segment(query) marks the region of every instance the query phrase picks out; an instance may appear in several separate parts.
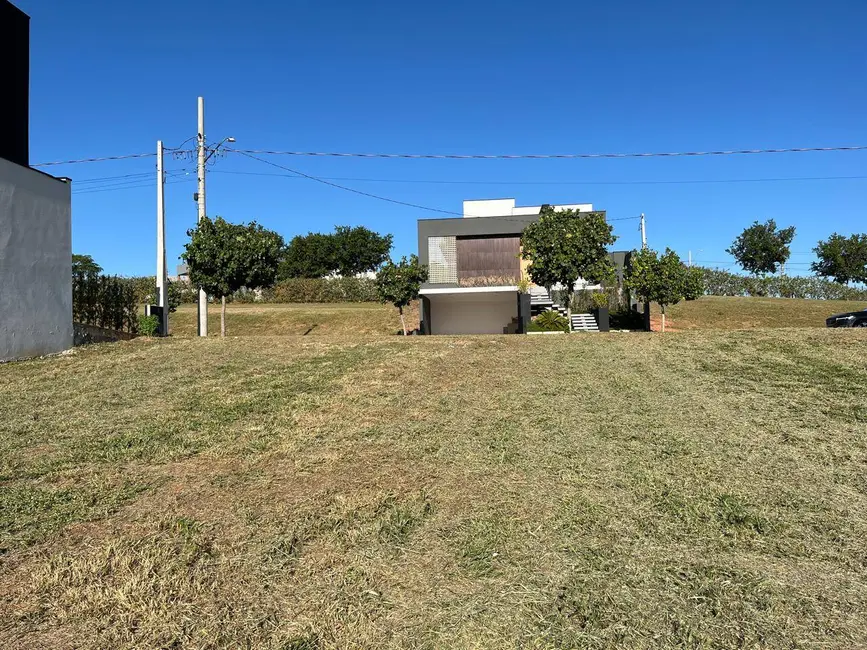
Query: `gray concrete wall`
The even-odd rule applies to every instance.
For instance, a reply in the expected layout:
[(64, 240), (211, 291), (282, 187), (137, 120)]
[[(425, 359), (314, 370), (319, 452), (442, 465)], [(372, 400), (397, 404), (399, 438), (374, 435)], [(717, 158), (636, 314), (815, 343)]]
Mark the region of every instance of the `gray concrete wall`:
[(71, 348), (73, 343), (71, 268), (71, 185), (45, 174), (0, 158), (0, 361), (55, 353)]

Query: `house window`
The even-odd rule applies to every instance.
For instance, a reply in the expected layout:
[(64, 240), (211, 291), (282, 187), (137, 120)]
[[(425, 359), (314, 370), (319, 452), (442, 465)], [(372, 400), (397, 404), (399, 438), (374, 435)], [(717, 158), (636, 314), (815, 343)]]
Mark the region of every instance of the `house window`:
[(457, 265), (456, 240), (454, 236), (448, 237), (428, 237), (428, 264), (429, 282), (434, 284), (457, 283)]
[(520, 237), (512, 235), (500, 236), (461, 237), (457, 239), (457, 264), (459, 280), (485, 277), (507, 279), (511, 282), (516, 282), (521, 275), (520, 248)]

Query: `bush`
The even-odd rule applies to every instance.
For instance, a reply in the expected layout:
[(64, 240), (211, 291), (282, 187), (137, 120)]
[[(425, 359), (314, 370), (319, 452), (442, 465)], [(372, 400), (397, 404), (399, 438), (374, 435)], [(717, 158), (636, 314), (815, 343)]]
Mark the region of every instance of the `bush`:
[(136, 285), (128, 279), (115, 276), (108, 276), (87, 272), (75, 272), (72, 278), (73, 302), (73, 321), (84, 324), (136, 334), (138, 327), (138, 302), (136, 292)]
[(609, 299), (607, 294), (602, 292), (595, 292), (591, 294), (591, 304), (594, 309), (598, 309), (607, 308), (609, 305)]
[(508, 286), (517, 285), (519, 281), (519, 277), (512, 275), (505, 275), (499, 276), (496, 275), (492, 276), (479, 276), (463, 278), (459, 280), (459, 287), (478, 287), (501, 286)]
[(263, 290), (260, 300), (264, 302), (287, 303), (325, 303), (348, 302), (378, 302), (378, 296), (374, 280), (369, 278), (319, 278), (312, 279), (294, 278), (279, 282), (272, 288)]
[(813, 276), (780, 276), (754, 277), (735, 274), (723, 270), (698, 267), (693, 268), (699, 268), (703, 277), (703, 295), (730, 296), (776, 297), (829, 300), (867, 300), (867, 289), (854, 287)]
[(159, 318), (155, 315), (146, 316), (141, 314), (138, 319), (138, 329), (141, 334), (147, 337), (155, 336), (159, 328)]
[(529, 331), (560, 331), (569, 332), (569, 323), (566, 317), (555, 311), (545, 311), (532, 320), (529, 325)]

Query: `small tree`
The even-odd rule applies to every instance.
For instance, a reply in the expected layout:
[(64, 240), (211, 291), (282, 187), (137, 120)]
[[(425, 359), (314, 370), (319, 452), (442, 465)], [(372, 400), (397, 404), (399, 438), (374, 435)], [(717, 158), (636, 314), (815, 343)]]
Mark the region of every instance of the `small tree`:
[(191, 283), (204, 289), (206, 293), (221, 298), (221, 336), (226, 337), (226, 297), (242, 288), (257, 289), (273, 284), (284, 245), (283, 239), (279, 234), (265, 229), (254, 221), (249, 224), (232, 224), (217, 216), (213, 221), (205, 217), (195, 228), (187, 231), (190, 239), (181, 258), (188, 264)]
[(847, 284), (851, 282), (862, 283), (867, 283), (867, 234), (854, 234), (848, 237), (834, 233), (825, 241), (820, 241), (814, 251), (819, 260), (811, 265), (812, 271), (822, 277), (829, 277), (842, 284)]
[(97, 263), (96, 263), (91, 255), (72, 254), (72, 270), (73, 274), (100, 274), (104, 269)]
[(418, 257), (414, 254), (410, 256), (409, 262), (404, 256), (398, 264), (389, 259), (380, 269), (376, 278), (376, 284), (377, 292), (382, 303), (391, 303), (398, 309), (404, 336), (408, 335), (404, 315), (403, 308), (418, 298), (421, 284), (427, 281), (428, 275), (427, 268), (419, 264)]
[(359, 274), (375, 270), (388, 259), (389, 253), (392, 247), (393, 238), (392, 234), (382, 235), (363, 227), (336, 226), (332, 236), (333, 266), (332, 271), (338, 273), (343, 277), (353, 277)]
[(689, 267), (686, 269), (684, 289), (684, 299), (688, 301), (696, 300), (705, 294), (706, 287), (704, 270), (700, 267)]
[(790, 255), (789, 247), (795, 235), (796, 230), (794, 226), (778, 230), (774, 220), (770, 219), (762, 225), (757, 221), (743, 231), (726, 251), (734, 257), (744, 270), (754, 275), (763, 275), (769, 273), (776, 273), (778, 269), (784, 266)]
[(560, 284), (570, 295), (577, 280), (582, 279), (595, 283), (610, 281), (614, 279), (614, 269), (608, 254), (607, 247), (615, 242), (617, 237), (613, 235), (613, 227), (606, 222), (604, 212), (581, 213), (574, 210), (558, 211), (547, 205), (542, 207), (539, 220), (527, 226), (521, 236), (521, 257), (531, 262), (527, 270), (533, 282), (550, 290), (553, 285)]
[(666, 315), (665, 310), (666, 306), (676, 304), (685, 298), (689, 292), (694, 290), (691, 279), (692, 271), (685, 266), (677, 254), (669, 249), (661, 256), (651, 249), (643, 249), (632, 253), (625, 275), (625, 285), (644, 303), (656, 302), (660, 306), (662, 317), (662, 332), (665, 332)]

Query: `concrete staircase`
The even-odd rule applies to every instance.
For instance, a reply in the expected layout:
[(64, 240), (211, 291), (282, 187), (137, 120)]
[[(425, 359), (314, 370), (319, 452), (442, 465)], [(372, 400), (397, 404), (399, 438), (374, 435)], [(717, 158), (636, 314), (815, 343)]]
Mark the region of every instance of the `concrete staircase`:
[(566, 308), (554, 303), (549, 294), (544, 288), (538, 287), (532, 287), (530, 291), (531, 316), (536, 316), (546, 311), (555, 311), (566, 317), (568, 312)]
[(582, 313), (580, 314), (572, 314), (571, 319), (571, 332), (577, 332), (581, 331), (588, 332), (599, 332), (598, 324), (592, 313)]

